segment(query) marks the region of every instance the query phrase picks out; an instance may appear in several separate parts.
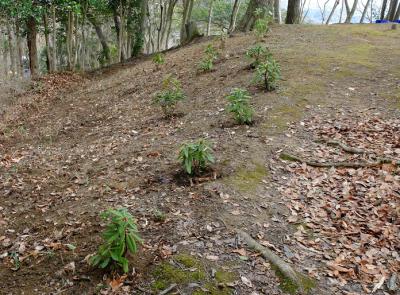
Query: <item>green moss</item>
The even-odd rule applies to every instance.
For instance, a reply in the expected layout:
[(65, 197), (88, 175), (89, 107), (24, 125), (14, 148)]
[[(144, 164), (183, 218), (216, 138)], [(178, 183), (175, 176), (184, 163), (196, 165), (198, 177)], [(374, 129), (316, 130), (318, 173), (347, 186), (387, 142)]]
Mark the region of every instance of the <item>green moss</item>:
[(225, 284), (235, 282), (233, 281), (237, 280), (237, 274), (234, 274), (236, 273), (220, 270), (218, 270), (215, 274), (215, 278), (218, 283)]
[(284, 275), (276, 266), (272, 265), (272, 268), (275, 272), (280, 281), (280, 286), (281, 290), (287, 293), (292, 294), (296, 294), (301, 290), (299, 289), (304, 290), (305, 294), (309, 294), (309, 293), (312, 289), (316, 287), (316, 282), (312, 279), (300, 273), (297, 273), (300, 279), (300, 282), (301, 286), (294, 282), (289, 278)]
[(251, 191), (255, 190), (257, 186), (258, 186), (262, 179), (268, 175), (268, 172), (265, 166), (260, 164), (256, 163), (255, 168), (250, 170), (246, 169), (243, 168), (238, 170), (235, 175), (229, 178), (229, 179), (235, 187), (242, 191)]
[(200, 289), (196, 290), (191, 294), (203, 295), (201, 294), (222, 295), (228, 295), (232, 293), (230, 289), (223, 285), (234, 281), (237, 279), (237, 275), (232, 272), (227, 272), (222, 270), (218, 270), (215, 276), (215, 280), (208, 275), (207, 274), (206, 266), (200, 260), (193, 256), (186, 254), (179, 254), (172, 258), (175, 262), (180, 264), (181, 267), (173, 265), (168, 262), (165, 262), (156, 267), (152, 274), (155, 279), (154, 283), (152, 285), (152, 289), (156, 291), (163, 290), (172, 284), (175, 283), (184, 288), (190, 283), (197, 283), (205, 288), (207, 291)]

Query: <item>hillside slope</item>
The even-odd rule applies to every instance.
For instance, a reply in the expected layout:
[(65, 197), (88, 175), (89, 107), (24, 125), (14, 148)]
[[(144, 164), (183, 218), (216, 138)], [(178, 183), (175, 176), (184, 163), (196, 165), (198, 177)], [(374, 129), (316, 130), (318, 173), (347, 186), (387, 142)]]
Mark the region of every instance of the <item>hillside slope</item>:
[[(269, 265), (253, 254), (235, 238), (234, 227), (245, 229), (267, 245), (274, 245), (280, 256), (291, 261), (300, 270), (316, 279), (319, 290), (316, 294), (364, 293), (380, 281), (378, 275), (366, 278), (357, 274), (351, 277), (329, 275), (325, 260), (335, 260), (335, 251), (324, 257), (316, 255), (305, 242), (300, 246), (291, 238), (300, 231), (290, 220), (293, 210), (280, 184), (295, 177), (282, 170), (285, 165), (277, 156), (281, 150), (305, 150), (312, 145), (315, 122), (352, 126), (371, 118), (383, 120), (393, 136), (386, 136), (378, 146), (371, 145), (375, 150), (386, 145), (396, 157), (396, 143), (399, 139), (400, 69), (399, 31), (384, 25), (342, 25), (338, 26), (275, 26), (264, 41), (281, 65), (283, 79), (276, 92), (266, 93), (254, 86), (244, 51), (255, 41), (252, 35), (239, 35), (228, 39), (213, 72), (197, 74), (197, 66), (208, 40), (166, 53), (166, 64), (158, 72), (149, 57), (101, 70), (80, 78), (74, 77), (68, 87), (54, 90), (45, 89), (19, 98), (20, 102), (7, 109), (2, 119), (0, 182), (0, 216), (1, 294), (92, 294), (102, 289), (107, 294), (107, 285), (116, 273), (91, 269), (83, 259), (97, 250), (103, 223), (98, 213), (110, 207), (126, 206), (137, 219), (145, 245), (137, 256), (131, 259), (135, 270), (118, 290), (122, 294), (152, 294), (177, 282), (177, 294), (231, 294), (233, 289), (238, 294), (281, 294), (279, 279)], [(214, 167), (218, 179), (210, 177), (193, 184), (182, 173), (176, 158), (180, 144), (201, 137), (206, 138), (212, 143), (217, 161)], [(187, 98), (178, 106), (182, 115), (168, 120), (163, 118), (161, 111), (152, 101), (166, 74), (174, 74), (181, 82)], [(250, 126), (237, 126), (225, 111), (227, 94), (235, 87), (247, 88), (253, 97), (251, 102), (256, 111), (256, 123)], [(390, 262), (382, 260), (387, 275), (399, 269), (398, 255)], [(307, 232), (304, 239), (324, 239), (323, 232)], [(156, 210), (166, 213), (165, 222), (157, 222), (153, 216)], [(391, 195), (396, 194), (398, 175), (395, 169)], [(20, 261), (20, 269), (14, 270), (16, 253)], [(394, 253), (400, 249), (392, 244)]]

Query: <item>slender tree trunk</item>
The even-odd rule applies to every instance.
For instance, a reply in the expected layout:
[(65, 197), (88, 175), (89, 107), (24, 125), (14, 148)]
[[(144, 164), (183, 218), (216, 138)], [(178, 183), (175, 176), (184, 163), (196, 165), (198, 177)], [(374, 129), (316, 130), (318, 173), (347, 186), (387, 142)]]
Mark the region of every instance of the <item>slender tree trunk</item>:
[(4, 46), (2, 51), (3, 55), (2, 58), (3, 56), (3, 64), (4, 74), (7, 78), (9, 74), (8, 57), (8, 48), (5, 46)]
[(211, 32), (212, 15), (213, 9), (214, 0), (210, 0), (210, 4), (209, 8), (208, 17), (207, 32), (207, 36), (210, 36)]
[(49, 31), (48, 20), (47, 11), (46, 9), (43, 13), (43, 22), (45, 39), (46, 47), (46, 54), (47, 62), (46, 62), (48, 74), (53, 72), (52, 64), (53, 66), (52, 48), (51, 50), (50, 41)]
[(387, 19), (391, 21), (395, 20), (396, 11), (398, 3), (399, 3), (398, 0), (391, 0), (390, 3), (388, 12), (387, 17)]
[(394, 17), (394, 20), (398, 20), (400, 17), (400, 1), (399, 4), (397, 8), (397, 10)]
[(57, 70), (57, 45), (56, 40), (57, 36), (57, 32), (56, 21), (57, 23), (56, 16), (56, 12), (55, 5), (52, 5), (51, 8), (52, 27), (52, 63), (53, 61), (52, 68), (55, 73)]
[(162, 31), (162, 38), (161, 36), (162, 43), (165, 49), (168, 49), (169, 45), (169, 38), (171, 30), (172, 20), (173, 15), (177, 0), (170, 0), (169, 2), (165, 17), (164, 18), (164, 27)]
[(345, 23), (351, 23), (352, 17), (353, 17), (357, 7), (358, 1), (359, 0), (354, 0), (353, 5), (350, 11), (349, 12), (349, 7), (348, 0), (345, 0), (346, 6), (347, 15), (346, 18)]
[(73, 39), (72, 41), (73, 35), (73, 15), (72, 11), (68, 11), (67, 27), (66, 30), (67, 31), (66, 38), (67, 58), (67, 69), (70, 71), (74, 70), (73, 69), (73, 58), (72, 54), (73, 46), (72, 47)]
[(74, 22), (73, 41), (73, 69), (76, 69), (78, 65), (78, 57), (80, 49), (81, 44), (80, 43), (79, 32), (78, 27), (79, 29), (79, 15), (77, 14), (75, 15), (74, 16)]
[(286, 19), (286, 24), (294, 24), (299, 23), (301, 17), (300, 14), (300, 0), (288, 0), (287, 14)]
[(200, 35), (198, 31), (197, 25), (193, 22), (191, 22), (191, 18), (194, 2), (194, 0), (183, 0), (183, 11), (181, 28), (180, 37), (180, 42), (181, 44), (185, 44), (191, 41), (195, 37)]
[(106, 63), (109, 63), (110, 61), (110, 50), (108, 45), (107, 40), (102, 30), (101, 25), (100, 25), (95, 17), (91, 15), (88, 15), (88, 19), (92, 24), (95, 29), (97, 35), (101, 44), (104, 58)]
[[(332, 16), (333, 16), (336, 9), (339, 4), (339, 0), (335, 0), (334, 6), (333, 7), (327, 19), (326, 24), (328, 25), (330, 23)], [(369, 1), (371, 0), (367, 0)]]
[(8, 37), (8, 42), (10, 61), (10, 68), (12, 75), (12, 76), (16, 76), (17, 72), (16, 63), (15, 49), (14, 44), (14, 39), (13, 32), (10, 25), (10, 20), (6, 21), (6, 25)]
[(163, 27), (164, 17), (164, 7), (161, 3), (160, 8), (160, 20), (159, 24), (157, 28), (157, 52), (161, 51), (160, 50), (161, 38), (161, 31)]
[(240, 0), (235, 0), (232, 11), (230, 20), (230, 24), (229, 27), (228, 32), (231, 33), (235, 30), (237, 17), (240, 5)]
[(20, 26), (18, 18), (15, 23), (16, 41), (17, 52), (18, 60), (18, 72), (19, 76), (23, 77), (24, 70), (23, 57), (23, 49), (22, 40), (20, 32)]
[(280, 24), (281, 22), (281, 17), (280, 4), (280, 0), (274, 0), (274, 19), (277, 24)]
[(387, 4), (387, 0), (383, 0), (380, 14), (380, 18), (381, 20), (385, 19), (385, 15)]
[(360, 19), (360, 23), (364, 23), (364, 20), (368, 9), (370, 4), (371, 0), (367, 0), (367, 2), (364, 8)]
[(36, 78), (38, 75), (38, 63), (37, 42), (37, 27), (36, 20), (34, 16), (29, 16), (27, 20), (27, 43), (29, 54), (29, 63), (31, 75), (32, 78)]

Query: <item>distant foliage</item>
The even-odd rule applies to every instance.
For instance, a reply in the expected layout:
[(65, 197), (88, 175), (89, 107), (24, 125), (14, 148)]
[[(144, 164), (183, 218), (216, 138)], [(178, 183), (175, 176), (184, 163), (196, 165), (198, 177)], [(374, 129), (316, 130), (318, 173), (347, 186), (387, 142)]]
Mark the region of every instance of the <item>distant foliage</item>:
[(266, 61), (271, 55), (271, 54), (268, 48), (267, 47), (260, 44), (257, 44), (247, 50), (246, 55), (249, 59), (253, 60), (251, 64), (251, 67), (255, 68), (262, 62)]
[(153, 58), (152, 59), (153, 62), (156, 66), (158, 70), (162, 64), (163, 65), (165, 62), (165, 56), (164, 54), (159, 52), (159, 53), (154, 54)]
[(275, 89), (276, 89), (277, 83), (281, 77), (280, 68), (279, 64), (274, 59), (271, 54), (266, 60), (259, 64), (256, 68), (254, 79), (255, 83), (264, 86), (267, 91), (271, 91)]
[(203, 139), (200, 139), (195, 142), (183, 144), (180, 149), (178, 158), (180, 161), (184, 169), (189, 175), (198, 174), (207, 167), (207, 164), (214, 163), (215, 159), (214, 160), (213, 152), (209, 144)]
[(155, 102), (160, 105), (165, 116), (169, 117), (173, 114), (176, 108), (177, 103), (185, 98), (185, 96), (181, 88), (181, 83), (170, 75), (164, 79), (163, 84), (163, 90), (156, 94)]
[(249, 101), (251, 97), (245, 89), (236, 88), (226, 97), (229, 101), (229, 105), (227, 110), (233, 114), (235, 119), (237, 123), (242, 124), (248, 124), (252, 123), (254, 111), (252, 107), (250, 106)]
[(99, 248), (96, 255), (91, 257), (89, 261), (91, 265), (101, 268), (107, 267), (110, 263), (114, 262), (123, 269), (126, 274), (129, 269), (128, 259), (126, 257), (127, 253), (135, 254), (137, 251), (137, 245), (143, 242), (141, 238), (139, 237), (136, 223), (132, 215), (124, 208), (120, 209), (109, 209), (101, 214), (102, 218), (108, 221), (107, 227), (103, 235), (104, 243)]
[(265, 37), (265, 36), (269, 29), (269, 24), (270, 24), (272, 20), (272, 16), (271, 11), (266, 11), (262, 9), (258, 8), (255, 13), (257, 18), (254, 24), (254, 32), (256, 36), (257, 40), (260, 40)]
[(218, 52), (215, 47), (211, 44), (208, 44), (204, 52), (206, 54), (205, 55), (199, 64), (199, 70), (204, 72), (208, 72), (212, 70), (214, 65), (214, 61), (218, 59)]

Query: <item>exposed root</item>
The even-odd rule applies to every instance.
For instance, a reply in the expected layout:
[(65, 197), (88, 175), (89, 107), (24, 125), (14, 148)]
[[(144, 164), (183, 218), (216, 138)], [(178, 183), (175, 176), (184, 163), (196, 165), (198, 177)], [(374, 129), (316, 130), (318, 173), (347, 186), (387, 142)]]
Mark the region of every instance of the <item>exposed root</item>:
[(235, 229), (239, 235), (246, 243), (249, 247), (259, 252), (266, 259), (283, 275), (285, 279), (290, 281), (293, 286), (294, 284), (294, 294), (298, 290), (303, 293), (306, 293), (316, 286), (313, 280), (302, 274), (294, 270), (291, 266), (278, 256), (269, 249), (264, 247), (256, 241), (248, 234), (240, 229)]
[(352, 162), (319, 162), (311, 160), (307, 160), (295, 155), (290, 154), (286, 153), (281, 153), (279, 157), (283, 160), (292, 161), (304, 163), (310, 166), (315, 167), (329, 168), (333, 167), (356, 168), (364, 168), (381, 166), (383, 164), (391, 164), (395, 165), (400, 166), (400, 160), (398, 161), (391, 159), (385, 158), (381, 158), (376, 161), (372, 162), (362, 162), (358, 161)]
[(322, 140), (318, 142), (323, 142), (330, 146), (337, 146), (339, 147), (346, 152), (353, 154), (365, 154), (369, 152), (367, 151), (359, 148), (351, 147), (339, 141), (334, 140), (330, 140), (324, 141), (326, 140)]

